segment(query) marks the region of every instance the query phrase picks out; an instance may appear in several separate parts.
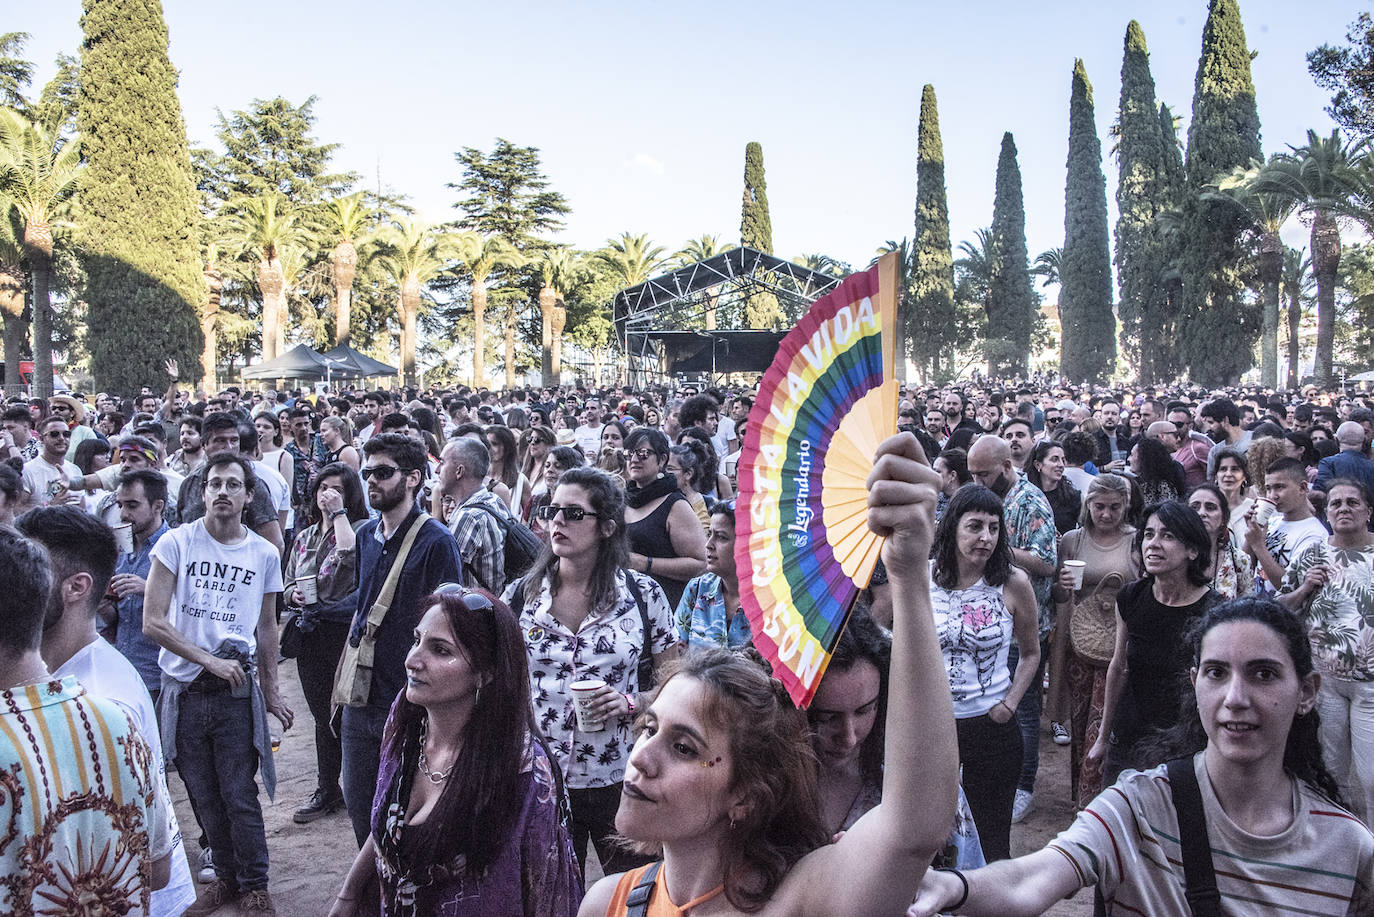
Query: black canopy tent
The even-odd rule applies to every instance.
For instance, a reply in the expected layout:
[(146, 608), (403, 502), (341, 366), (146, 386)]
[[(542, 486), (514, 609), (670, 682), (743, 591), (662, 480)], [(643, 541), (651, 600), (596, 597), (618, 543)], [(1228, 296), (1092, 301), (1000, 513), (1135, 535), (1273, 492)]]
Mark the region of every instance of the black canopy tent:
[(645, 382), (645, 377), (684, 372), (762, 372), (771, 362), (781, 332), (710, 328), (711, 318), (740, 322), (746, 301), (763, 293), (775, 297), (788, 325), (796, 322), (816, 299), (838, 286), (839, 279), (757, 250), (737, 247), (617, 292), (612, 304), (613, 322), (618, 339), (626, 355), (631, 381)]
[(340, 345), (322, 355), (316, 352), (309, 344), (301, 343), (276, 358), (247, 367), (241, 374), (246, 379), (301, 379), (313, 381), (388, 376), (396, 376), (397, 369), (373, 359), (345, 345)]
[(341, 344), (321, 355), (323, 359), (333, 365), (332, 374), (350, 377), (356, 376), (366, 378), (398, 375), (398, 369), (376, 360), (347, 345)]

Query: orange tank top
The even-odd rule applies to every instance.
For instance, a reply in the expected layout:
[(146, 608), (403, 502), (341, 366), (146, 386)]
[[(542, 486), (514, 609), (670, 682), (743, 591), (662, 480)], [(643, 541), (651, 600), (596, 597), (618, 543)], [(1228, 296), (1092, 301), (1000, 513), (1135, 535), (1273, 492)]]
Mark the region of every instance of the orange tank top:
[[(655, 879), (653, 893), (649, 901), (645, 917), (687, 917), (691, 909), (714, 898), (723, 892), (724, 886), (719, 886), (680, 907), (672, 903), (666, 889), (665, 871), (660, 868)], [(625, 872), (619, 880), (607, 911), (607, 917), (624, 917), (628, 912), (627, 901), (632, 891), (639, 883), (643, 875), (653, 864)]]

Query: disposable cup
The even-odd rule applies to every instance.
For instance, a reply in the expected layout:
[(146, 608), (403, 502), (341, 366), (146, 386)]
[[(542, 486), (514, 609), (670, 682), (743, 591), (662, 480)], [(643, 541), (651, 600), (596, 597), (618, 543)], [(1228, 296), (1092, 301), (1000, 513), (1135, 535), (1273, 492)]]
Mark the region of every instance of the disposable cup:
[(578, 730), (584, 732), (597, 732), (605, 729), (605, 720), (597, 717), (590, 713), (589, 707), (597, 693), (606, 683), (599, 679), (588, 679), (575, 682), (569, 687), (573, 696)]
[(307, 605), (315, 604), (318, 600), (317, 583), (317, 577), (312, 575), (297, 578), (296, 584), (297, 589), (301, 592), (304, 604)]
[(1266, 498), (1261, 498), (1257, 500), (1255, 510), (1255, 521), (1262, 526), (1266, 526), (1276, 510), (1276, 504), (1272, 501)]
[(1084, 575), (1086, 567), (1086, 562), (1078, 560), (1066, 560), (1064, 563), (1065, 568), (1070, 571), (1073, 577), (1073, 588), (1077, 590), (1083, 588)]
[(133, 553), (134, 549), (134, 544), (132, 532), (132, 527), (130, 523), (124, 523), (114, 527), (113, 531), (118, 553), (126, 554)]

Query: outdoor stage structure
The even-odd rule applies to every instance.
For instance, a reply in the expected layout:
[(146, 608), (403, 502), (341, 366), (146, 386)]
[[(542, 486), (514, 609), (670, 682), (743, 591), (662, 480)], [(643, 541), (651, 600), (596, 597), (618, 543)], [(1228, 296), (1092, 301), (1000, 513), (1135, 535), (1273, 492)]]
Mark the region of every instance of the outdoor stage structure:
[[(754, 249), (738, 247), (621, 290), (612, 301), (613, 322), (617, 339), (625, 355), (629, 385), (641, 386), (683, 375), (716, 375), (738, 372), (764, 373), (774, 359), (779, 342), (815, 300), (837, 287), (840, 279)], [(769, 294), (776, 298), (786, 326), (778, 330), (741, 329), (746, 303), (754, 296)], [(736, 327), (719, 328), (722, 322)]]

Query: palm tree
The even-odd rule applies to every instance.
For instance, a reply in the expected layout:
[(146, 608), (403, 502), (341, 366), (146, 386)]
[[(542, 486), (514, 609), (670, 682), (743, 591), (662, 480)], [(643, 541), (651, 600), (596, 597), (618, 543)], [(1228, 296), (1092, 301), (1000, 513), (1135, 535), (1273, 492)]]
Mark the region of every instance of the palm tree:
[[(689, 240), (684, 247), (671, 257), (678, 265), (684, 267), (710, 258), (736, 247), (734, 243), (721, 241), (719, 236), (705, 234), (695, 239)], [(709, 288), (706, 292), (705, 330), (715, 330), (717, 326), (717, 304), (719, 296), (719, 284)]]
[(485, 376), (485, 315), (488, 299), (487, 282), (493, 271), (519, 257), (498, 235), (482, 236), (475, 233), (467, 233), (459, 239), (456, 248), (457, 256), (463, 263), (470, 278), (474, 328), (474, 343), (473, 388), (483, 388)]
[(1290, 198), (1301, 215), (1311, 222), (1311, 257), (1317, 288), (1318, 320), (1314, 372), (1318, 384), (1327, 384), (1333, 379), (1333, 357), (1335, 325), (1335, 293), (1342, 248), (1339, 220), (1346, 217), (1361, 218), (1367, 214), (1359, 206), (1374, 196), (1371, 190), (1369, 171), (1360, 160), (1367, 154), (1368, 141), (1346, 146), (1336, 128), (1327, 139), (1309, 129), (1306, 143), (1299, 147), (1290, 146), (1291, 153), (1276, 154), (1252, 181), (1252, 188), (1259, 193), (1271, 193)]
[[(577, 257), (566, 248), (556, 247), (545, 250), (539, 263), (541, 282), (538, 299), (541, 316), (541, 367), (542, 385), (547, 386), (556, 384), (554, 318), (557, 310), (563, 306), (564, 298), (571, 289), (577, 268)], [(561, 326), (557, 336), (561, 339)]]
[(1240, 207), (1250, 219), (1258, 236), (1259, 248), (1258, 273), (1262, 289), (1263, 311), (1263, 330), (1261, 340), (1261, 384), (1273, 388), (1277, 383), (1277, 344), (1280, 302), (1279, 288), (1283, 273), (1285, 246), (1280, 237), (1282, 227), (1297, 209), (1297, 201), (1289, 194), (1263, 189), (1258, 179), (1263, 166), (1255, 163), (1249, 168), (1237, 168), (1208, 187), (1202, 194), (1203, 199), (1228, 201)]
[(416, 361), (418, 316), (422, 298), (422, 288), (449, 267), (461, 240), (412, 217), (408, 217), (385, 233), (378, 259), (381, 265), (393, 278), (399, 288), (400, 348), (403, 385), (417, 385)]
[(277, 192), (270, 192), (259, 198), (246, 198), (239, 202), (230, 218), (229, 235), (235, 247), (257, 264), (257, 282), (262, 298), (262, 355), (265, 360), (273, 359), (284, 351), (287, 314), (286, 283), (281, 258), (282, 251), (286, 246), (303, 244), (306, 236), (286, 198)]
[(1300, 329), (1303, 299), (1311, 286), (1311, 263), (1304, 250), (1285, 248), (1282, 263), (1281, 286), (1283, 294), (1288, 300), (1288, 362), (1287, 387), (1291, 392), (1300, 386)]
[(1042, 252), (1037, 256), (1031, 269), (1031, 273), (1043, 277), (1042, 287), (1048, 287), (1060, 282), (1063, 251), (1062, 247), (1055, 247)]
[(996, 244), (990, 228), (980, 228), (975, 231), (975, 241), (962, 241), (958, 247), (964, 256), (954, 261), (954, 266), (959, 272), (961, 281), (965, 284), (970, 297), (978, 302), (987, 313), (992, 278), (996, 257), (995, 250)]
[(80, 166), (79, 146), (77, 140), (68, 141), (11, 109), (0, 107), (0, 194), (9, 197), (23, 224), (21, 244), (32, 275), (33, 291), (33, 346), (35, 365), (35, 395), (49, 397), (52, 389), (52, 317), (50, 293), (53, 253), (53, 228), (77, 188)]
[(592, 256), (605, 266), (622, 289), (635, 286), (649, 280), (666, 261), (663, 247), (653, 245), (646, 234), (634, 235), (626, 231), (617, 239), (609, 239), (604, 247)]
[(328, 202), (323, 211), (323, 225), (327, 238), (336, 242), (329, 256), (333, 282), (335, 305), (335, 345), (347, 345), (350, 340), (351, 308), (353, 286), (359, 259), (358, 242), (371, 216), (365, 205), (363, 191), (336, 198)]
[(28, 330), (23, 319), (27, 278), (23, 263), (23, 248), (22, 243), (23, 227), (16, 208), (5, 197), (0, 197), (0, 312), (4, 325), (5, 391), (11, 393), (19, 392), (23, 385), (20, 364), (23, 344)]

